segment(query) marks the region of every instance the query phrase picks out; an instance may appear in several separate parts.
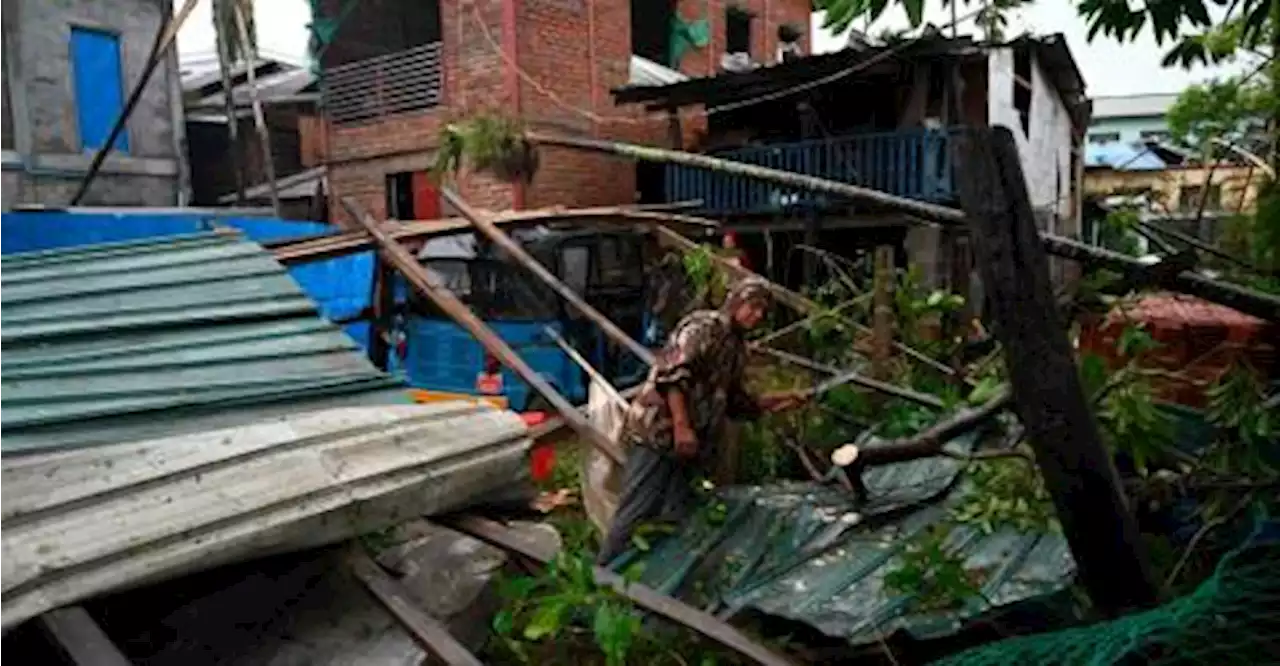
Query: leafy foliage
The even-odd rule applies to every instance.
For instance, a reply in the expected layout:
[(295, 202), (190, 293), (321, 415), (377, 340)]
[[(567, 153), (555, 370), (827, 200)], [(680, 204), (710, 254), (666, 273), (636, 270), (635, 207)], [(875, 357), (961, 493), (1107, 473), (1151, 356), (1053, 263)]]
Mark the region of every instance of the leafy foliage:
[(1253, 147), (1260, 145), (1265, 137), (1267, 119), (1277, 105), (1273, 87), (1267, 77), (1256, 77), (1247, 80), (1241, 75), (1190, 86), (1183, 91), (1167, 113), (1166, 119), (1174, 140), (1211, 157), (1222, 148), (1206, 144), (1209, 139), (1219, 138), (1235, 144)]
[[(874, 21), (881, 17), (890, 4), (890, 0), (815, 0), (814, 8), (827, 11), (824, 27), (839, 32), (846, 30), (858, 19), (863, 18), (869, 21)], [(1003, 40), (1003, 31), (1007, 24), (1007, 12), (1018, 7), (1028, 4), (1030, 0), (963, 0), (965, 6), (978, 2), (982, 6), (975, 16), (976, 23), (982, 28), (988, 39)], [(895, 0), (904, 10), (912, 27), (919, 27), (923, 21), (925, 0)], [(948, 7), (961, 0), (942, 0), (942, 7)]]
[(1011, 528), (1019, 532), (1048, 532), (1061, 530), (1050, 496), (1038, 469), (1029, 462), (1030, 452), (1020, 444), (1020, 450), (1026, 457), (1007, 457), (976, 461), (971, 467), (969, 478), (973, 490), (950, 512), (955, 523), (972, 525), (987, 535), (1004, 528)]
[(958, 607), (971, 597), (980, 594), (984, 573), (976, 569), (966, 569), (964, 557), (946, 546), (952, 531), (943, 525), (934, 525), (915, 538), (904, 543), (899, 551), (897, 564), (886, 573), (884, 580), (887, 591), (911, 598), (913, 610), (920, 611), (946, 610)]

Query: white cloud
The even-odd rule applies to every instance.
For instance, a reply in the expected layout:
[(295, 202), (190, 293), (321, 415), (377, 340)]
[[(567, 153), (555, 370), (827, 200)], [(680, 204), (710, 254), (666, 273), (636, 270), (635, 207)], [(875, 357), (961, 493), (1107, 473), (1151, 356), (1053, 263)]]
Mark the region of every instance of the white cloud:
[[(254, 14), (259, 48), (262, 53), (303, 61), (307, 58), (308, 29), (311, 13), (309, 0), (257, 0), (254, 4)], [(212, 0), (201, 0), (180, 29), (178, 37), (178, 48), (181, 56), (216, 53), (214, 30), (212, 24)]]
[[(1193, 83), (1239, 71), (1241, 66), (1185, 69), (1161, 67), (1160, 61), (1170, 44), (1157, 45), (1149, 30), (1145, 30), (1135, 41), (1123, 45), (1101, 34), (1090, 44), (1084, 19), (1076, 14), (1075, 2), (1067, 0), (1042, 0), (1011, 13), (1006, 35), (1014, 36), (1025, 31), (1035, 34), (1063, 33), (1084, 76), (1091, 96), (1178, 92)], [(821, 28), (823, 13), (817, 13), (813, 22), (813, 44), (816, 51), (836, 50), (844, 46), (845, 39)], [(886, 29), (905, 30), (910, 24), (900, 6), (893, 6), (866, 31), (875, 36)], [(927, 0), (925, 21), (942, 27), (951, 24), (951, 12), (935, 0)], [(967, 6), (962, 2), (957, 12), (961, 18), (980, 6), (975, 3)], [(959, 22), (960, 33), (974, 33), (973, 20)]]

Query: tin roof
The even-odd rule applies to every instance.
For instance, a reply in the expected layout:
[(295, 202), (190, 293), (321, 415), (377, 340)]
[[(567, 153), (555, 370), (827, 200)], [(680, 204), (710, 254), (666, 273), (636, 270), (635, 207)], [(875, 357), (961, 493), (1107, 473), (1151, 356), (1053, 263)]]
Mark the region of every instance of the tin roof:
[[(844, 489), (796, 482), (763, 486), (726, 488), (720, 492), (726, 509), (718, 524), (702, 514), (679, 533), (655, 544), (648, 553), (630, 553), (644, 564), (639, 581), (663, 592), (704, 595), (708, 610), (723, 617), (748, 609), (805, 623), (826, 634), (859, 644), (882, 640), (900, 629), (921, 640), (955, 634), (968, 622), (991, 609), (1059, 591), (1071, 580), (1075, 567), (1064, 538), (1056, 533), (1021, 532), (1005, 527), (989, 533), (950, 518), (950, 508), (974, 490), (965, 473), (965, 462), (947, 457), (936, 457), (873, 468), (863, 475), (870, 499), (862, 505)], [(943, 547), (963, 558), (965, 571), (981, 573), (981, 593), (958, 609), (920, 610), (913, 595), (891, 590), (885, 580), (900, 561), (905, 545), (943, 523), (952, 526)], [(947, 445), (962, 456), (973, 449), (975, 439), (971, 434)]]
[(1093, 112), (1092, 116), (1094, 120), (1118, 118), (1132, 118), (1163, 117), (1178, 98), (1178, 94), (1137, 94), (1133, 95), (1109, 96), (1093, 97)]
[(194, 234), (5, 256), (0, 264), (4, 275), (0, 338), (4, 355), (0, 420), (4, 454), (61, 447), (108, 443), (233, 425), (277, 414), (318, 407), (408, 401), (399, 382), (374, 367), (343, 331), (318, 317), (315, 306), (268, 251), (232, 232)]

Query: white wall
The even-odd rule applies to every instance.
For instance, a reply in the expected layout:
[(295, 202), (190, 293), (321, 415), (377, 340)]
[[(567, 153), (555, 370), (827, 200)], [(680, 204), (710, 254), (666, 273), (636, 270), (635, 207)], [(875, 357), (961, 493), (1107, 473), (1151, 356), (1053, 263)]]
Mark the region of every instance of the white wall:
[(1047, 231), (1062, 234), (1078, 232), (1078, 220), (1067, 220), (1072, 215), (1071, 180), (1072, 123), (1067, 108), (1037, 62), (1032, 63), (1032, 92), (1029, 131), (1025, 133), (1013, 101), (1014, 71), (1014, 50), (1009, 48), (991, 50), (989, 58), (989, 73), (988, 116), (991, 126), (1005, 126), (1011, 130), (1016, 140), (1032, 206), (1040, 213), (1054, 211), (1057, 219)]

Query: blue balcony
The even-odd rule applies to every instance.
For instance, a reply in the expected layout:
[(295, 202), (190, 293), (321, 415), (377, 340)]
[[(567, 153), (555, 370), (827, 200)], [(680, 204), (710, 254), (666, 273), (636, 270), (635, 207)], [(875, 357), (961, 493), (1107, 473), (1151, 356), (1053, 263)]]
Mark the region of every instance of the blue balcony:
[[(923, 201), (946, 203), (954, 198), (951, 136), (957, 130), (935, 131), (921, 129), (898, 132), (853, 135), (835, 138), (758, 146), (712, 153), (714, 156), (841, 181)], [(711, 214), (759, 214), (808, 211), (831, 211), (849, 203), (833, 195), (796, 190), (757, 180), (678, 165), (669, 165), (665, 175), (666, 198), (669, 202), (702, 200), (702, 211)]]

